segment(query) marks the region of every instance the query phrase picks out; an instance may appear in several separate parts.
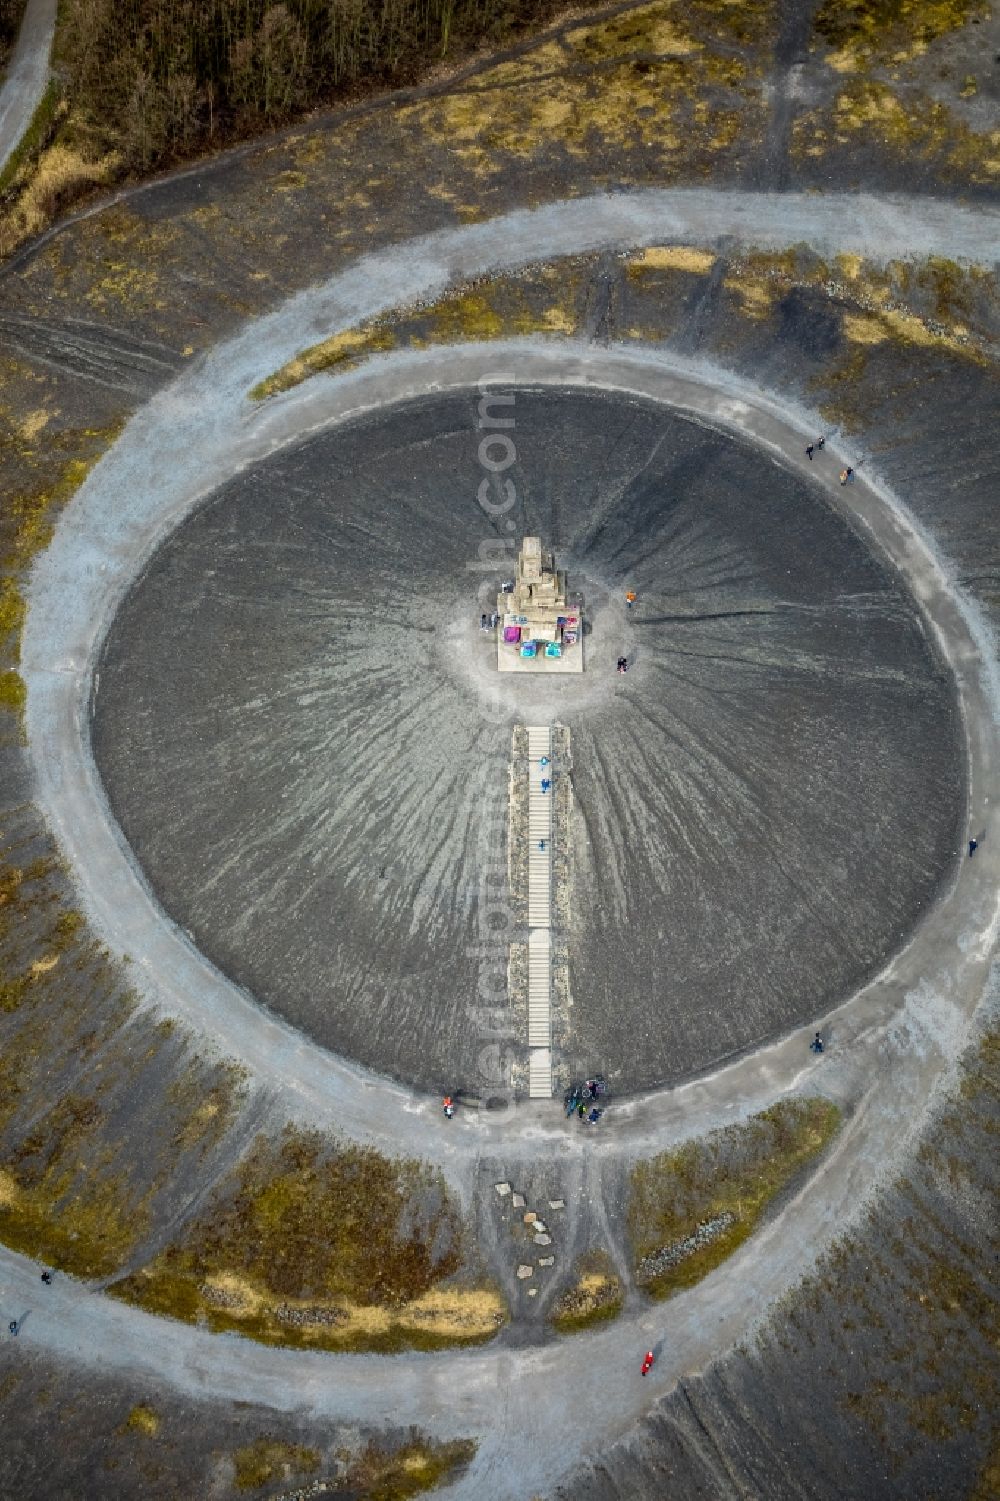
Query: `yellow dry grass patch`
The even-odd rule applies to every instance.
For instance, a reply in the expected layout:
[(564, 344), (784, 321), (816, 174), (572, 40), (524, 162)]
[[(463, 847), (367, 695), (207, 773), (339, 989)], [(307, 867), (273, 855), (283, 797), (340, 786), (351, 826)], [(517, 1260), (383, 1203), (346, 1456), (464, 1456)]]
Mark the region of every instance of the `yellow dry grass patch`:
[[(348, 1342), (359, 1334), (368, 1337), (389, 1335), (394, 1329), (417, 1330), (444, 1339), (477, 1339), (494, 1333), (505, 1316), (505, 1306), (499, 1293), (489, 1288), (437, 1288), (408, 1303), (396, 1306), (361, 1304), (348, 1299), (281, 1299), (280, 1308), (296, 1316), (295, 1323), (302, 1332), (331, 1333), (330, 1314), (336, 1314), (336, 1336)], [(206, 1278), (201, 1289), (206, 1305), (224, 1310), (227, 1316), (236, 1320), (265, 1317), (277, 1330), (291, 1321), (286, 1317), (277, 1318), (274, 1294), (235, 1272), (225, 1271)]]
[(556, 1302), (551, 1320), (559, 1333), (570, 1334), (615, 1318), (621, 1309), (623, 1296), (621, 1283), (605, 1252), (590, 1252), (579, 1265), (575, 1282)]
[(884, 308), (873, 314), (844, 313), (843, 330), (846, 337), (854, 344), (877, 345), (893, 338), (907, 344), (923, 347), (943, 348), (969, 358), (980, 359), (980, 353), (966, 342), (967, 331), (963, 325), (955, 322), (949, 332), (929, 328), (921, 317), (898, 308)]
[(630, 276), (653, 270), (676, 270), (697, 274), (707, 273), (718, 259), (714, 253), (683, 245), (662, 245), (648, 247), (630, 260), (628, 268)]
[(886, 0), (823, 0), (813, 20), (817, 31), (835, 50), (825, 61), (840, 71), (852, 71), (860, 64), (868, 65), (876, 61), (901, 66), (923, 57), (934, 42), (948, 33), (960, 29), (973, 19), (987, 19), (990, 13), (989, 5), (980, 0), (905, 0), (900, 4), (891, 4)]
[(126, 1429), (139, 1432), (149, 1437), (155, 1437), (161, 1427), (161, 1420), (153, 1409), (141, 1404), (134, 1407), (129, 1414), (125, 1424)]
[(326, 370), (351, 368), (365, 358), (375, 353), (384, 352), (393, 346), (395, 336), (381, 324), (368, 323), (342, 331), (302, 352), (253, 389), (250, 396), (257, 400), (289, 390), (313, 375)]
[[(400, 342), (416, 349), (446, 343), (477, 341), (487, 342), (508, 336), (534, 334), (573, 335), (578, 327), (574, 280), (556, 270), (542, 271), (542, 281), (553, 300), (542, 306), (532, 305), (524, 293), (500, 286), (497, 293), (460, 287), (421, 309), (397, 308), (338, 334), (302, 352), (251, 390), (250, 397), (256, 401), (287, 391), (317, 373), (333, 369), (346, 370), (377, 353), (387, 352)], [(426, 332), (407, 331), (407, 321), (417, 316), (426, 322)]]
[(561, 72), (565, 70), (566, 58), (561, 43), (553, 41), (545, 44), (532, 51), (525, 57), (501, 64), (489, 70), (488, 77), (490, 83), (499, 86), (520, 83), (526, 78), (536, 78), (540, 75), (550, 72)]
[(553, 306), (543, 311), (541, 318), (541, 327), (545, 331), (563, 334), (568, 336), (574, 334), (577, 328), (576, 319), (570, 311), (563, 307)]
[(847, 74), (856, 72), (858, 68), (858, 59), (854, 50), (849, 47), (844, 47), (827, 56), (824, 62), (833, 70), (841, 74)]
[(886, 309), (881, 314), (882, 319), (892, 333), (907, 343), (924, 346), (946, 347), (957, 351), (966, 352), (956, 336), (961, 330), (957, 326), (951, 335), (938, 333), (928, 328), (922, 319), (914, 314), (898, 309)]
[(573, 32), (568, 39), (571, 50), (587, 58), (605, 59), (639, 53), (666, 56), (687, 56), (702, 50), (702, 44), (681, 30), (666, 13), (664, 6), (654, 6), (631, 15), (626, 14), (616, 21), (599, 23), (594, 26)]
[(59, 955), (49, 955), (32, 963), (30, 967), (30, 972), (33, 977), (39, 976), (49, 972), (59, 964)]
[(771, 310), (776, 290), (768, 281), (761, 279), (750, 279), (744, 276), (724, 278), (724, 288), (737, 294), (741, 301), (743, 314), (752, 319), (762, 319), (768, 316)]
[(21, 1191), (15, 1179), (6, 1170), (0, 1169), (0, 1207), (8, 1207), (14, 1205), (20, 1196)]
[(22, 440), (28, 443), (32, 443), (47, 425), (52, 415), (50, 411), (41, 408), (25, 416), (19, 424), (19, 430)]
[(494, 1332), (505, 1315), (505, 1307), (500, 1294), (490, 1288), (436, 1288), (404, 1307), (397, 1315), (397, 1321), (405, 1327), (420, 1327), (432, 1333), (443, 1336), (479, 1336)]
[(88, 159), (78, 151), (57, 141), (41, 155), (36, 168), (15, 204), (0, 222), (0, 254), (9, 255), (19, 244), (44, 230), (57, 212), (61, 202), (77, 197), (88, 188), (106, 184), (114, 178), (121, 165), (120, 154), (112, 152), (95, 160)]
[[(951, 170), (976, 182), (990, 182), (1000, 176), (1000, 131), (975, 132), (944, 103), (926, 94), (908, 93), (901, 98), (886, 84), (869, 80), (855, 80), (837, 95), (830, 115), (816, 111), (798, 117), (793, 128), (793, 150), (798, 154), (819, 155), (817, 147), (848, 143), (852, 137), (871, 132), (880, 145), (901, 159), (938, 159)], [(826, 122), (833, 130), (823, 129)]]
[[(503, 170), (500, 153), (524, 157), (558, 146), (573, 157), (584, 157), (597, 146), (652, 149), (666, 164), (690, 150), (722, 150), (732, 144), (744, 123), (746, 84), (754, 65), (745, 49), (737, 53), (723, 26), (724, 45), (700, 39), (696, 26), (708, 27), (704, 14), (693, 20), (663, 0), (606, 21), (568, 32), (561, 50), (552, 43), (527, 57), (499, 65), (457, 92), (401, 109), (395, 117), (416, 135), (442, 144), (480, 179), (492, 179)], [(719, 90), (729, 90), (740, 96), (735, 109), (720, 108)], [(756, 31), (759, 15), (746, 21)], [(683, 130), (679, 127), (680, 111), (688, 122)]]
[(218, 1100), (205, 1100), (192, 1115), (192, 1124), (199, 1126), (206, 1125), (218, 1116), (220, 1108)]
[(843, 330), (846, 337), (853, 343), (872, 345), (882, 343), (889, 337), (883, 324), (877, 317), (861, 314), (845, 314), (843, 318)]

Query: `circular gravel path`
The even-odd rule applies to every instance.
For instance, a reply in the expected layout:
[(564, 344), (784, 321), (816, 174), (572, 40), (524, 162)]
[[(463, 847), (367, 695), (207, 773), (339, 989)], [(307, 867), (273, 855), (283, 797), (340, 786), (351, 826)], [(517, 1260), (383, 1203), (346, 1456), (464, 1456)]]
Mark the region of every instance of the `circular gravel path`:
[[(465, 1115), (459, 1130), (447, 1130), (434, 1099), (415, 1095), (309, 1042), (299, 1030), (270, 1015), (204, 957), (153, 898), (108, 809), (90, 749), (91, 675), (104, 634), (138, 570), (201, 497), (182, 466), (164, 469), (155, 463), (153, 418), (169, 421), (179, 410), (177, 399), (148, 407), (74, 499), (36, 571), (23, 645), (29, 744), (35, 760), (37, 793), (76, 875), (90, 918), (116, 951), (132, 955), (140, 994), (243, 1062), (292, 1112), (395, 1151), (404, 1126), (409, 1147), (446, 1166), (476, 1156), (494, 1136), (508, 1152), (533, 1152), (544, 1138), (563, 1138), (559, 1106), (517, 1110), (513, 1119)], [(648, 396), (748, 438), (817, 482), (802, 449), (815, 424), (813, 414), (791, 411), (721, 372), (675, 360), (562, 345), (524, 343), (492, 348), (485, 372), (483, 349), (472, 347), (392, 358), (337, 381), (313, 381), (280, 405), (254, 416), (252, 430), (239, 434), (206, 419), (199, 438), (205, 476), (237, 456), (259, 458), (294, 435), (444, 386), (466, 389), (489, 370), (508, 369), (520, 384), (590, 385)], [(827, 491), (902, 571), (957, 679), (969, 744), (970, 817), (981, 825), (989, 818), (996, 736), (975, 726), (994, 722), (995, 669), (988, 636), (956, 595), (934, 554), (869, 466), (857, 485), (841, 490), (834, 473), (841, 456), (834, 450)], [(648, 1098), (608, 1119), (606, 1141), (626, 1132), (638, 1151), (766, 1105), (799, 1079), (803, 1065), (801, 1039), (791, 1036), (685, 1087)], [(936, 962), (940, 931), (926, 920), (886, 973), (838, 1010), (843, 1038), (889, 1024), (907, 992)], [(965, 863), (956, 891), (979, 890), (992, 923), (997, 881), (986, 860)], [(972, 911), (965, 894), (958, 911)]]
[[(115, 950), (132, 953), (143, 998), (182, 1017), (249, 1064), (290, 1109), (393, 1148), (399, 1142), (448, 1168), (501, 1145), (512, 1158), (564, 1141), (557, 1105), (545, 1116), (526, 1109), (494, 1126), (461, 1117), (446, 1131), (434, 1106), (331, 1056), (264, 1012), (208, 963), (157, 906), (115, 832), (89, 752), (89, 709), (93, 670), (105, 631), (141, 566), (194, 505), (239, 469), (307, 430), (439, 387), (465, 388), (490, 369), (507, 368), (521, 384), (593, 385), (657, 399), (748, 438), (806, 476), (803, 448), (816, 419), (714, 369), (589, 349), (522, 345), (393, 360), (338, 382), (316, 382), (258, 413), (244, 403), (250, 385), (311, 340), (405, 295), (441, 286), (450, 274), (591, 245), (738, 232), (759, 243), (809, 240), (820, 248), (995, 255), (995, 217), (923, 199), (914, 204), (698, 192), (580, 203), (484, 225), (368, 261), (225, 346), (144, 409), (68, 508), (35, 575), (24, 640), (28, 732), (41, 802), (79, 883), (89, 917)], [(825, 1239), (848, 1224), (887, 1165), (899, 1160), (932, 1087), (958, 1056), (988, 982), (997, 931), (1000, 864), (996, 665), (989, 636), (897, 499), (869, 468), (855, 489), (828, 495), (902, 572), (956, 680), (966, 735), (970, 817), (989, 834), (884, 973), (828, 1018), (835, 1044), (810, 1083), (853, 1106), (853, 1114), (824, 1170), (723, 1268), (664, 1308), (625, 1317), (615, 1327), (543, 1349), (384, 1359), (323, 1357), (225, 1340), (125, 1309), (63, 1280), (36, 1312), (36, 1271), (10, 1252), (0, 1251), (0, 1281), (7, 1296), (32, 1307), (31, 1338), (53, 1353), (167, 1380), (181, 1389), (373, 1421), (387, 1410), (436, 1434), (484, 1434), (476, 1462), (456, 1493), (518, 1497), (531, 1494), (627, 1429), (656, 1395), (744, 1334), (758, 1311), (800, 1277)], [(769, 1103), (812, 1069), (798, 1035), (695, 1082), (620, 1106), (592, 1152), (647, 1151)], [(664, 1350), (648, 1385), (636, 1378), (635, 1353), (662, 1337)]]

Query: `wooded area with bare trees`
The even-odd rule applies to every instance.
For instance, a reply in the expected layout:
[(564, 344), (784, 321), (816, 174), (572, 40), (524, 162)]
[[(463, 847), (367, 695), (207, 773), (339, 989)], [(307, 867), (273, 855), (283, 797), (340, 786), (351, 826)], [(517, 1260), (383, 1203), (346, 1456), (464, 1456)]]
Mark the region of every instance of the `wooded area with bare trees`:
[(305, 108), (366, 87), (412, 81), (424, 67), (452, 51), (482, 40), (495, 42), (550, 12), (546, 0), (337, 0), (140, 0), (63, 0), (57, 58), (72, 103), (90, 126), (109, 131), (131, 170), (139, 172), (289, 119)]

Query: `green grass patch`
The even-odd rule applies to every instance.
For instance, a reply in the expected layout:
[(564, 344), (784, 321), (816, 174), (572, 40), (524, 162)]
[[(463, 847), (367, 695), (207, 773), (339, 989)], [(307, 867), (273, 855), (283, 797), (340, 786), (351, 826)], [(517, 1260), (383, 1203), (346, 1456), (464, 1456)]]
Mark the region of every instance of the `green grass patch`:
[(476, 1447), (472, 1441), (462, 1439), (436, 1446), (421, 1440), (415, 1440), (393, 1453), (386, 1453), (371, 1445), (352, 1465), (344, 1481), (344, 1488), (369, 1501), (405, 1501), (438, 1485), (447, 1478), (455, 1478), (454, 1472), (469, 1463), (474, 1456)]
[(56, 80), (51, 80), (37, 106), (27, 129), (0, 172), (0, 195), (5, 194), (15, 183), (22, 171), (35, 161), (51, 138), (59, 119), (64, 112), (60, 107), (62, 103), (62, 88)]
[(16, 670), (8, 669), (0, 673), (0, 707), (17, 716), (19, 724), (22, 723), (24, 706), (26, 701), (26, 689), (23, 679)]
[(261, 1437), (252, 1444), (236, 1450), (234, 1454), (235, 1483), (238, 1490), (244, 1491), (260, 1488), (273, 1481), (282, 1480), (288, 1481), (315, 1474), (319, 1467), (320, 1457), (318, 1451), (304, 1446), (291, 1444), (267, 1437)]
[(815, 15), (813, 25), (818, 36), (835, 48), (864, 58), (883, 61), (904, 59), (918, 55), (940, 36), (964, 26), (975, 17), (981, 20), (989, 17), (990, 7), (982, 0), (823, 0)]
[(219, 1189), (210, 1207), (150, 1265), (116, 1285), (115, 1294), (155, 1312), (185, 1320), (203, 1319), (214, 1329), (230, 1329), (266, 1343), (341, 1350), (435, 1349), (491, 1339), (507, 1314), (497, 1290), (456, 1281), (461, 1266), (460, 1223), (440, 1175), (416, 1162), (390, 1160), (371, 1150), (338, 1146), (317, 1134), (288, 1128), (277, 1142), (261, 1137), (230, 1181)]
[(155, 1437), (159, 1431), (161, 1424), (160, 1418), (154, 1410), (147, 1405), (140, 1404), (132, 1408), (123, 1426), (124, 1431), (138, 1432), (147, 1437)]
[(394, 309), (309, 347), (251, 389), (250, 398), (256, 402), (288, 390), (316, 374), (334, 370), (343, 372), (374, 356), (399, 346), (420, 348), (460, 342), (483, 342), (532, 334), (571, 335), (578, 331), (585, 286), (576, 257), (533, 269), (532, 275), (505, 276), (475, 287), (459, 285), (435, 302), (417, 307)]
[[(677, 1256), (672, 1263), (650, 1273), (638, 1273), (638, 1280), (654, 1297), (665, 1297), (700, 1280), (730, 1255), (753, 1233), (770, 1204), (827, 1145), (840, 1125), (840, 1110), (824, 1099), (797, 1099), (782, 1102), (742, 1124), (722, 1130), (636, 1165), (631, 1176), (628, 1222), (637, 1269), (661, 1253)], [(711, 1235), (705, 1228), (718, 1222), (719, 1232)]]
[(108, 1276), (119, 1268), (148, 1226), (148, 1217), (143, 1206), (133, 1203), (114, 1179), (92, 1178), (72, 1190), (65, 1174), (54, 1165), (36, 1185), (24, 1184), (13, 1174), (0, 1169), (0, 1241), (8, 1247), (74, 1275), (87, 1278)]
[(587, 1254), (577, 1263), (575, 1284), (557, 1299), (551, 1318), (554, 1329), (563, 1334), (574, 1333), (614, 1319), (620, 1313), (623, 1302), (623, 1291), (620, 1280), (614, 1272), (609, 1259), (604, 1252), (595, 1251)]
[(293, 388), (313, 375), (332, 370), (344, 371), (355, 367), (375, 354), (388, 351), (395, 343), (395, 337), (382, 320), (371, 320), (344, 331), (306, 350), (254, 387), (249, 394), (252, 400), (259, 401)]

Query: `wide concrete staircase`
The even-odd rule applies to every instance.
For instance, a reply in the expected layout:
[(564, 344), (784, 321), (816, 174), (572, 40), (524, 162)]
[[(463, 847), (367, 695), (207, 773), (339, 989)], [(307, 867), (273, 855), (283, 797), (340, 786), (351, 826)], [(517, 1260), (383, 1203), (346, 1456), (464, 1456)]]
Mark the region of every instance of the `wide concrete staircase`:
[(543, 791), (542, 780), (554, 781), (551, 759), (551, 728), (528, 726), (529, 788), (528, 967), (529, 1098), (550, 1098), (552, 1093), (550, 996), (551, 992), (551, 814), (553, 790)]

